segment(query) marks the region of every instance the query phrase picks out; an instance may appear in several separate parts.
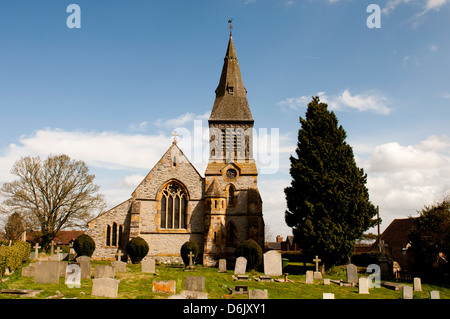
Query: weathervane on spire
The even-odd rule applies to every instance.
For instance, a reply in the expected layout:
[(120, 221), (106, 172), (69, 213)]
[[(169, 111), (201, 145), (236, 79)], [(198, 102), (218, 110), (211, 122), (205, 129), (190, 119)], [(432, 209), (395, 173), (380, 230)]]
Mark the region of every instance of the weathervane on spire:
[(233, 19), (231, 17), (228, 21), (230, 33), (230, 37), (232, 34), (233, 27), (232, 23)]

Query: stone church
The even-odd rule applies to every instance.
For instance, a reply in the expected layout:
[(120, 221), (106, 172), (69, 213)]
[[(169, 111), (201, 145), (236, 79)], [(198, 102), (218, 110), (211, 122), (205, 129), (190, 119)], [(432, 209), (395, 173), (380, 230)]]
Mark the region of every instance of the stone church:
[(246, 96), (247, 92), (243, 83), (231, 33), (229, 40), (219, 83), (215, 92), (216, 96), (209, 120), (209, 161), (203, 177), (178, 147), (176, 139), (158, 162), (132, 193), (131, 198), (111, 209), (102, 213), (88, 223), (90, 236), (95, 240), (96, 246), (93, 259), (113, 259), (118, 250), (125, 252), (126, 241), (138, 236), (146, 240), (149, 245), (148, 256), (160, 262), (180, 260), (180, 248), (186, 241), (194, 241), (198, 244), (205, 266), (214, 266), (220, 258), (234, 259), (234, 251), (239, 244), (248, 239), (253, 239), (264, 248), (264, 224), (262, 212), (262, 202), (257, 185), (257, 170), (252, 151), (253, 119)]

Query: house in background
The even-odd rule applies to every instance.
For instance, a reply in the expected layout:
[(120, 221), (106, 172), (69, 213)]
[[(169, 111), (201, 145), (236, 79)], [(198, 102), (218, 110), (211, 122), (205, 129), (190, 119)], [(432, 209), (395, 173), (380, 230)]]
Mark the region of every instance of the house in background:
[[(58, 232), (58, 235), (52, 240), (54, 241), (56, 245), (68, 245), (71, 243), (79, 236), (86, 233), (85, 231), (75, 231), (71, 230), (73, 231), (62, 231)], [(33, 243), (34, 242), (36, 237), (40, 237), (41, 233), (41, 231), (28, 231), (26, 235), (26, 241)]]

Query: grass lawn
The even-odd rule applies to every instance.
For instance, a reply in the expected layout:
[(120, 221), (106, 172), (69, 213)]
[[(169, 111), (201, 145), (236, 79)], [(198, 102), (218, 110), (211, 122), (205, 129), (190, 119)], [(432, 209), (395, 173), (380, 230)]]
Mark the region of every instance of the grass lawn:
[[(253, 276), (264, 275), (259, 272), (248, 273), (252, 281), (239, 282), (232, 280), (233, 271), (229, 270), (225, 273), (218, 273), (217, 268), (206, 268), (198, 266), (196, 272), (186, 272), (183, 267), (157, 266), (157, 275), (141, 273), (139, 264), (127, 264), (128, 271), (123, 273), (116, 273), (115, 278), (120, 280), (118, 295), (119, 299), (167, 299), (167, 294), (152, 292), (152, 282), (158, 280), (175, 280), (177, 293), (184, 289), (186, 276), (203, 276), (207, 279), (205, 289), (211, 299), (248, 299), (243, 295), (232, 295), (227, 287), (234, 290), (235, 285), (247, 285), (249, 289), (268, 289), (269, 299), (321, 299), (324, 292), (333, 293), (336, 299), (402, 299), (402, 292), (388, 289), (383, 287), (370, 289), (370, 294), (358, 294), (358, 287), (342, 287), (336, 284), (324, 285), (321, 279), (312, 285), (305, 284), (305, 275), (302, 267), (298, 264), (290, 263), (285, 270), (291, 274), (288, 278), (295, 283), (261, 282), (253, 281)], [(101, 299), (91, 296), (92, 280), (81, 280), (81, 288), (69, 288), (64, 283), (64, 278), (60, 278), (60, 284), (35, 284), (33, 277), (21, 277), (19, 268), (14, 274), (5, 277), (6, 281), (1, 284), (1, 289), (21, 289), (44, 290), (34, 298), (42, 299), (56, 295), (58, 290), (65, 298), (90, 299)], [(422, 292), (414, 292), (414, 299), (429, 299), (429, 293), (433, 290), (439, 290), (441, 299), (450, 299), (450, 287), (445, 285), (434, 285), (422, 282)], [(345, 270), (334, 269), (333, 273), (324, 275), (327, 279), (345, 279)], [(95, 266), (101, 264), (109, 264), (109, 262), (91, 261), (93, 278)], [(20, 298), (19, 296), (0, 294), (0, 299), (9, 299)], [(412, 282), (404, 284), (412, 286)]]

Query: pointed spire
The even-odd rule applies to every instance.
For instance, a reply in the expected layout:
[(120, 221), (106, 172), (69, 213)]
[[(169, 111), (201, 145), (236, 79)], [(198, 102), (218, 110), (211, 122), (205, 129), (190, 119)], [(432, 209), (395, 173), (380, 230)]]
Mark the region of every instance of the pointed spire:
[(209, 121), (238, 121), (253, 122), (253, 120), (246, 96), (247, 92), (243, 83), (231, 32), (230, 35), (219, 84), (216, 90), (216, 97)]

